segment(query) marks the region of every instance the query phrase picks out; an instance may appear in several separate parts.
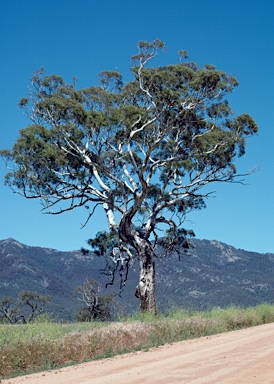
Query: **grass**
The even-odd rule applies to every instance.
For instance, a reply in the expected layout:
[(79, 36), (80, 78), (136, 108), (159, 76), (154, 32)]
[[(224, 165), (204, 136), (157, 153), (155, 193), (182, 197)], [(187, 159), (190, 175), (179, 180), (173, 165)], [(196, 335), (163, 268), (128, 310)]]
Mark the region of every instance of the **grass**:
[(114, 323), (100, 323), (96, 322), (63, 324), (46, 321), (23, 325), (0, 325), (0, 379), (36, 371), (50, 369), (66, 365), (83, 362), (138, 350), (146, 350), (151, 347), (188, 339), (224, 332), (267, 323), (274, 322), (274, 305), (262, 304), (257, 306), (244, 309), (233, 307), (225, 309), (216, 309), (206, 312), (190, 312), (174, 309), (162, 316), (155, 317), (137, 314)]

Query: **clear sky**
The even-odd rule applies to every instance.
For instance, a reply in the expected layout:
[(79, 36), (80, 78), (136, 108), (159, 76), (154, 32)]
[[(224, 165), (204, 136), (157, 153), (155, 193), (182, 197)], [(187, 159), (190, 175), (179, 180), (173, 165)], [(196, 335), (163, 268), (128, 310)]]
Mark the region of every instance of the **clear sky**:
[[(47, 74), (61, 74), (68, 83), (76, 75), (79, 87), (87, 87), (97, 82), (97, 73), (103, 70), (117, 70), (128, 76), (131, 63), (130, 56), (138, 52), (136, 48), (138, 40), (150, 41), (159, 38), (166, 43), (167, 51), (161, 58), (161, 64), (176, 63), (178, 49), (189, 50), (190, 59), (201, 65), (207, 63), (232, 74), (239, 80), (240, 85), (229, 99), (236, 114), (248, 112), (256, 121), (259, 127), (259, 135), (248, 139), (246, 155), (237, 161), (239, 171), (244, 172), (260, 164), (260, 171), (246, 179), (248, 186), (216, 184), (216, 198), (209, 200), (206, 209), (190, 215), (184, 226), (195, 231), (197, 238), (221, 241), (242, 249), (261, 252), (274, 252), (273, 218), (274, 214), (274, 36), (274, 0), (172, 0), (168, 1), (154, 0), (76, 0), (11, 0), (0, 2), (0, 47), (1, 51), (0, 70), (0, 149), (11, 148), (18, 135), (18, 131), (30, 123), (17, 106), (20, 98), (28, 95), (29, 80), (37, 69), (44, 67)], [(78, 249), (86, 245), (86, 240), (100, 230), (106, 229), (105, 216), (97, 214), (87, 227), (80, 229), (86, 218), (86, 210), (82, 209), (56, 216), (45, 215), (40, 212), (41, 207), (38, 201), (28, 200), (12, 193), (10, 189), (4, 186), (5, 164), (0, 158), (0, 209), (1, 215), (0, 240), (12, 237), (25, 244), (68, 250)]]

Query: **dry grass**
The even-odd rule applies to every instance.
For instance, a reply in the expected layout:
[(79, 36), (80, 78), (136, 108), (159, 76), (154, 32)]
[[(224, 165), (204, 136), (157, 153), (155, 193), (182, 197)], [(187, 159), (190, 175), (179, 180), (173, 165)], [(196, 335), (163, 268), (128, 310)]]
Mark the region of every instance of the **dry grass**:
[(270, 322), (274, 322), (274, 306), (262, 305), (252, 308), (243, 309), (237, 308), (229, 308), (225, 310), (217, 309), (207, 312), (187, 314), (181, 311), (173, 311), (171, 316), (154, 318), (150, 316), (138, 316), (134, 319), (128, 319), (118, 323), (113, 323), (105, 325), (96, 323), (82, 324), (64, 324), (46, 323), (14, 326), (4, 325), (0, 326), (0, 377), (7, 377), (33, 371), (48, 369), (64, 365), (72, 364), (110, 356), (117, 354), (144, 349), (162, 344), (241, 328)]
[(138, 349), (140, 345), (145, 345), (149, 337), (151, 326), (140, 323), (113, 323), (106, 327), (96, 328), (90, 331), (72, 332), (64, 336), (54, 339), (45, 336), (28, 340), (19, 341), (16, 343), (11, 343), (1, 348), (0, 353), (0, 377), (4, 377), (29, 371), (54, 368), (54, 367), (106, 357), (125, 352)]

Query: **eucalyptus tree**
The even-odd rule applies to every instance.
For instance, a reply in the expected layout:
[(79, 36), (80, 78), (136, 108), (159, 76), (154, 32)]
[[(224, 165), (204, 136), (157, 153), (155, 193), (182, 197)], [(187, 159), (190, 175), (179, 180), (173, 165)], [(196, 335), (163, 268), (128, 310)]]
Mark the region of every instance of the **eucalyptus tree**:
[(6, 183), (16, 192), (27, 198), (40, 199), (46, 212), (53, 214), (59, 214), (80, 207), (87, 208), (87, 225), (97, 208), (105, 215), (109, 232), (100, 232), (90, 243), (95, 252), (107, 254), (112, 264), (113, 277), (118, 270), (123, 285), (127, 277), (128, 269), (137, 258), (140, 268), (139, 280), (135, 294), (139, 299), (141, 310), (155, 313), (157, 309), (155, 294), (155, 247), (171, 250), (187, 245), (188, 232), (181, 227), (188, 211), (201, 208), (212, 190), (210, 186), (217, 182), (235, 182), (239, 180), (234, 160), (245, 153), (245, 138), (257, 132), (257, 125), (248, 114), (234, 115), (226, 97), (239, 84), (234, 77), (210, 65), (200, 66), (187, 60), (187, 51), (179, 51), (178, 63), (154, 67), (152, 63), (153, 58), (165, 48), (163, 42), (158, 39), (150, 43), (142, 41), (138, 43), (138, 54), (133, 57), (132, 80), (125, 82), (118, 71), (104, 71), (99, 74), (100, 85), (77, 90), (75, 85), (66, 84), (60, 75), (45, 76), (42, 69), (34, 75), (29, 96), (22, 99), (19, 104), (29, 116), (31, 124), (20, 131), (20, 136), (11, 150), (3, 150), (2, 154), (11, 170), (6, 176)]
[(79, 322), (80, 321), (90, 321), (94, 320), (101, 321), (111, 320), (113, 316), (113, 309), (114, 305), (113, 300), (114, 299), (113, 295), (102, 295), (100, 285), (94, 280), (87, 280), (82, 285), (75, 288), (75, 292), (78, 300), (84, 304), (84, 306), (80, 308), (76, 315)]
[(15, 324), (16, 323), (30, 323), (34, 321), (37, 317), (43, 314), (45, 305), (51, 301), (50, 296), (38, 294), (37, 292), (27, 291), (20, 291), (17, 298), (9, 297), (3, 297), (0, 301), (0, 322)]

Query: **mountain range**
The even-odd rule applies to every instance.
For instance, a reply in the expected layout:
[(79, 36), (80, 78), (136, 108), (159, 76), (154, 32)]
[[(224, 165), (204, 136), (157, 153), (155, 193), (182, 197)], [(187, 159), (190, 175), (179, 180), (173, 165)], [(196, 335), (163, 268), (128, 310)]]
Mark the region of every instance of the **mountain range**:
[[(242, 306), (250, 306), (265, 302), (274, 303), (274, 253), (261, 254), (238, 249), (218, 241), (201, 240), (195, 239), (191, 241), (193, 246), (188, 253), (181, 256), (172, 255), (156, 260), (156, 294), (160, 310), (163, 311), (173, 307), (196, 310), (233, 305)], [(16, 297), (19, 291), (28, 290), (51, 296), (51, 300), (46, 309), (55, 319), (73, 321), (81, 304), (77, 299), (74, 292), (75, 287), (83, 284), (86, 279), (95, 279), (104, 287), (109, 280), (107, 276), (101, 273), (106, 261), (91, 252), (85, 253), (80, 251), (63, 252), (53, 249), (25, 245), (11, 238), (0, 240), (0, 299), (4, 296)], [(128, 281), (121, 295), (117, 297), (117, 305), (128, 312), (138, 311), (138, 301), (133, 294), (138, 280), (138, 267), (136, 263), (130, 270)], [(107, 288), (103, 293), (119, 293), (118, 280), (114, 285)]]

